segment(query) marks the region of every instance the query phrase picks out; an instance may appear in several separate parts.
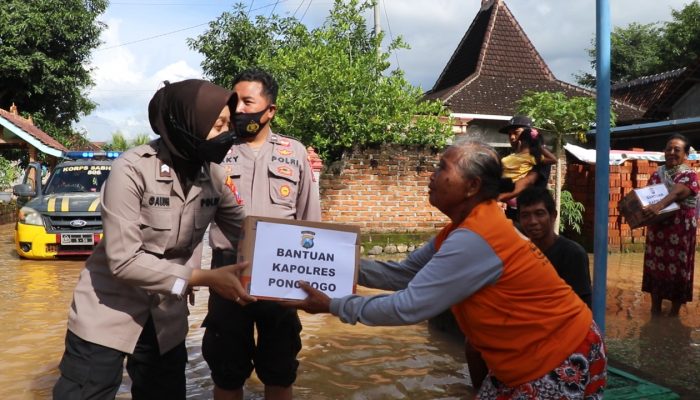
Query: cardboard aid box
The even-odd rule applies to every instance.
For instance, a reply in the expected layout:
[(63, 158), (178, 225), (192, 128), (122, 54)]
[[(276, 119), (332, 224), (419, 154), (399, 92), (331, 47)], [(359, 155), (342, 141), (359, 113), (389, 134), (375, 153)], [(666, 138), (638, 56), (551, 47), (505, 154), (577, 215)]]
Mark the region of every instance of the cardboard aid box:
[(250, 261), (251, 265), (244, 271), (241, 281), (251, 295), (265, 299), (303, 299), (307, 297), (306, 293), (298, 287), (298, 281), (302, 280), (331, 297), (340, 297), (355, 293), (359, 258), (360, 228), (355, 226), (253, 216), (249, 216), (245, 219), (238, 246), (238, 262)]
[(680, 208), (676, 202), (672, 203), (661, 211), (657, 216), (649, 218), (645, 218), (642, 212), (644, 207), (659, 201), (669, 194), (665, 184), (656, 184), (645, 187), (634, 189), (621, 200), (618, 206), (621, 213), (626, 219), (632, 229), (657, 223), (671, 216)]

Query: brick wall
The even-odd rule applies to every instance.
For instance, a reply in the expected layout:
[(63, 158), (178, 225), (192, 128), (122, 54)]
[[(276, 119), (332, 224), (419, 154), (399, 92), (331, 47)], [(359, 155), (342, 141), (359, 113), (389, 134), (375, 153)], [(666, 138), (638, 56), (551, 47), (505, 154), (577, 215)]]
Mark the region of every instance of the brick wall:
[(430, 175), (439, 159), (439, 154), (430, 150), (417, 147), (404, 147), (388, 145), (375, 148), (357, 148), (345, 155), (342, 160), (326, 168), (320, 179), (323, 220), (356, 225), (360, 226), (363, 232), (420, 232), (437, 231), (449, 221), (444, 215), (428, 203), (427, 189)]
[[(608, 250), (612, 252), (627, 251), (643, 251), (646, 233), (646, 227), (631, 229), (624, 218), (619, 214), (618, 204), (621, 199), (635, 188), (645, 187), (652, 174), (658, 168), (659, 163), (643, 160), (633, 160), (617, 166), (610, 166), (608, 217)], [(591, 251), (593, 246), (595, 186), (595, 166), (593, 165), (569, 162), (567, 173), (568, 188), (576, 200), (584, 204), (586, 210), (584, 217), (581, 242)], [(700, 170), (700, 163), (693, 161), (687, 161), (688, 165), (696, 170)]]
[[(333, 165), (325, 167), (320, 179), (323, 221), (359, 225), (364, 233), (415, 232), (434, 232), (440, 229), (449, 221), (444, 215), (428, 203), (427, 188), (433, 166), (439, 159), (439, 153), (416, 147), (411, 148), (387, 145), (377, 148), (357, 148)], [(634, 188), (645, 187), (652, 173), (659, 167), (657, 163), (644, 160), (632, 160), (618, 166), (610, 166), (610, 191), (608, 209), (608, 250), (613, 252), (626, 251), (643, 251), (647, 228), (631, 229), (617, 209), (619, 201)], [(595, 184), (595, 166), (578, 162), (570, 158), (562, 168), (564, 189), (569, 190), (576, 201), (583, 203), (585, 208), (582, 232), (576, 239), (592, 252), (593, 247)], [(688, 161), (690, 167), (700, 170), (700, 162)], [(550, 188), (554, 185), (554, 167), (550, 179)]]

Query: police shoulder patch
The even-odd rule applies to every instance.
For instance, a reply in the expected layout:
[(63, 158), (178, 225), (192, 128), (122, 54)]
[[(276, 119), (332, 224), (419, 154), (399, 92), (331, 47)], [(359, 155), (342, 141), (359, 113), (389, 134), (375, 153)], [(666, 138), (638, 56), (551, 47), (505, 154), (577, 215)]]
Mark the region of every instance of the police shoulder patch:
[(240, 196), (236, 186), (233, 180), (230, 176), (228, 176), (225, 182), (225, 186), (228, 187), (232, 194), (233, 194), (236, 201), (238, 205), (242, 205), (243, 204), (243, 200)]

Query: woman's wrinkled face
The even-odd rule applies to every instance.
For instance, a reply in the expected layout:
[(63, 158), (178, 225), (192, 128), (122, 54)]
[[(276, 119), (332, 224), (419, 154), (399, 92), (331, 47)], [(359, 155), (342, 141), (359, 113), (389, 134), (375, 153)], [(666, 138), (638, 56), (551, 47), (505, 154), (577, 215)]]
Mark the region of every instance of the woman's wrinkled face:
[(680, 139), (672, 139), (668, 141), (664, 150), (665, 160), (665, 164), (667, 168), (672, 168), (679, 165), (684, 163), (687, 157), (687, 154), (685, 150), (686, 143)]
[(466, 185), (466, 180), (461, 173), (457, 165), (459, 152), (455, 149), (449, 147), (441, 156), (438, 166), (430, 177), (429, 190), (429, 200), (430, 204), (437, 208), (446, 215), (450, 215), (452, 210), (463, 203), (465, 199)]
[(231, 128), (231, 114), (228, 105), (224, 106), (215, 122), (210, 131), (207, 135), (206, 140), (212, 139), (220, 135), (221, 133), (229, 131)]

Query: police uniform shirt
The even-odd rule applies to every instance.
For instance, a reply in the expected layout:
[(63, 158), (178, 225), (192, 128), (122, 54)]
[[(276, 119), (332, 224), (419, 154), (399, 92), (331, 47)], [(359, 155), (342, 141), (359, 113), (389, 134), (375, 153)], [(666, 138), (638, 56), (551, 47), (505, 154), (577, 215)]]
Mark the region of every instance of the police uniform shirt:
[(129, 150), (116, 160), (101, 193), (101, 202), (104, 237), (87, 261), (76, 288), (69, 315), (68, 328), (82, 339), (128, 353), (132, 353), (144, 325), (151, 314), (162, 354), (184, 341), (187, 333), (187, 304), (183, 296), (193, 268), (200, 268), (201, 258), (192, 255), (210, 223), (216, 221), (224, 236), (235, 243), (239, 235), (244, 212), (230, 187), (226, 185), (227, 177), (223, 168), (214, 164), (204, 165), (186, 197), (175, 173), (168, 164), (169, 152), (159, 139), (148, 144)]
[[(321, 212), (318, 185), (311, 169), (305, 146), (297, 140), (276, 134), (271, 132), (256, 154), (252, 148), (242, 141), (234, 144), (221, 164), (234, 182), (247, 215), (302, 220), (321, 221)], [(211, 225), (209, 242), (212, 248), (218, 249), (231, 248), (216, 225)]]

